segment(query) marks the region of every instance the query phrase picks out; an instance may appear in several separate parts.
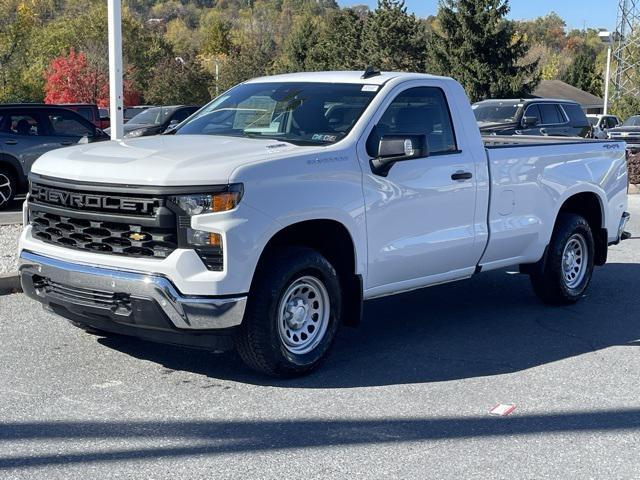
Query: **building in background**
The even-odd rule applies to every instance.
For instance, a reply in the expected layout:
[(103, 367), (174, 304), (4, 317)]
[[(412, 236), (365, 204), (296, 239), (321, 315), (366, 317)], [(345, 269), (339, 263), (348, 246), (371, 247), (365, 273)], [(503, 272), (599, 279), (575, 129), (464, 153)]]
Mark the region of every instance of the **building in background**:
[(602, 114), (604, 110), (604, 100), (599, 97), (568, 84), (559, 80), (543, 80), (534, 91), (532, 96), (535, 98), (548, 98), (566, 100), (570, 100), (579, 103), (587, 114)]

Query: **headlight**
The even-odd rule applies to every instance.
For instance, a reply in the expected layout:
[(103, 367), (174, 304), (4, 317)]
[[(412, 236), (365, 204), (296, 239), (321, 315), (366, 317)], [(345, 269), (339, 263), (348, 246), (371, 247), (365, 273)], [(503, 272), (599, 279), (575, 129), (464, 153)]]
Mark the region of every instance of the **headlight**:
[(223, 238), (220, 233), (192, 229), (190, 217), (210, 213), (226, 212), (234, 209), (241, 200), (243, 192), (243, 184), (233, 184), (216, 193), (204, 193), (172, 196), (168, 199), (177, 206), (183, 212), (178, 219), (180, 244), (194, 249), (208, 270), (215, 271), (222, 271), (224, 267), (224, 251)]
[(134, 138), (142, 136), (145, 132), (145, 129), (139, 129), (131, 131), (124, 135), (125, 138)]
[(228, 211), (234, 209), (239, 203), (242, 197), (242, 185), (238, 184), (234, 184), (229, 186), (226, 190), (221, 192), (208, 194), (194, 194), (177, 196), (171, 197), (171, 200), (179, 206), (186, 214), (190, 216)]

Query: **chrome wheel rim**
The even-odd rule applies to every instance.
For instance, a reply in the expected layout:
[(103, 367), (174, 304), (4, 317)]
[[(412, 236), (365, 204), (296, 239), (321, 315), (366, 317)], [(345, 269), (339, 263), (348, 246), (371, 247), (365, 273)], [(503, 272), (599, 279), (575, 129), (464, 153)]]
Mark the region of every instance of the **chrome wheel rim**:
[(4, 206), (8, 202), (12, 195), (12, 189), (10, 179), (4, 174), (0, 173), (0, 206)]
[(584, 237), (580, 234), (574, 234), (569, 239), (564, 249), (562, 260), (563, 278), (566, 286), (571, 289), (576, 288), (583, 280), (585, 276), (588, 263), (587, 243)]
[(320, 280), (311, 276), (304, 276), (294, 281), (287, 289), (281, 298), (278, 309), (278, 331), (284, 346), (289, 352), (300, 355), (312, 351), (322, 340), (326, 333), (329, 322), (330, 312), (330, 305), (329, 296), (326, 288)]

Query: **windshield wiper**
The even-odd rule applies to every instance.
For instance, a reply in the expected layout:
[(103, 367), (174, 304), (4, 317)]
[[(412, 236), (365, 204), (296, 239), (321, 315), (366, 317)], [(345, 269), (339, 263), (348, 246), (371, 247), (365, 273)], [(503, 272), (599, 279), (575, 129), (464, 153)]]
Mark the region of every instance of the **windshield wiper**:
[(290, 143), (297, 146), (319, 146), (332, 144), (334, 142), (321, 141), (317, 141), (302, 139), (293, 139), (286, 137), (274, 136), (270, 136), (257, 133), (243, 132), (242, 136), (249, 138), (264, 139), (268, 139)]

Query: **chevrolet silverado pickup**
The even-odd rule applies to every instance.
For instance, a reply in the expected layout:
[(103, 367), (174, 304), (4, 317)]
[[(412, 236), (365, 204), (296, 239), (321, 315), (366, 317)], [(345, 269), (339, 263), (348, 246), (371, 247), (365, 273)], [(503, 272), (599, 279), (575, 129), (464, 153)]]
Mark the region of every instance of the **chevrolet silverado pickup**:
[(626, 238), (628, 173), (623, 142), (545, 137), (482, 137), (463, 87), (452, 79), (421, 74), (368, 72), (314, 72), (258, 78), (238, 85), (212, 101), (166, 135), (70, 147), (45, 154), (33, 166), (24, 214), (25, 227), (20, 240), (20, 272), (24, 293), (84, 330), (132, 335), (148, 340), (219, 350), (235, 347), (249, 367), (274, 376), (293, 376), (309, 372), (324, 360), (341, 325), (358, 325), (364, 300), (468, 278), (481, 272), (515, 266), (530, 276), (535, 293), (547, 304), (572, 304), (585, 294), (595, 266), (606, 264), (608, 246)]

